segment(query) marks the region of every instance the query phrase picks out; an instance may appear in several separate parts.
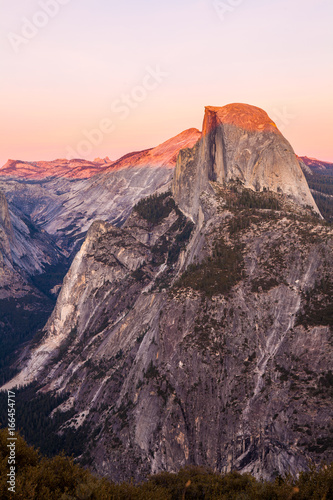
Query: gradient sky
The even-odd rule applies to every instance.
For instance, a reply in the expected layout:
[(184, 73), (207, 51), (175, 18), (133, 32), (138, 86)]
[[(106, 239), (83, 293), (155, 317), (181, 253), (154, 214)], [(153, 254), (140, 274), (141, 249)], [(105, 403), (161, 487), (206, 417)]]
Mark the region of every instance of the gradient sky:
[[(46, 160), (68, 157), (70, 151), (87, 153), (82, 155), (90, 159), (108, 156), (113, 160), (128, 152), (154, 146), (190, 127), (201, 128), (205, 105), (221, 106), (233, 102), (244, 102), (264, 108), (291, 143), (297, 154), (311, 156), (333, 162), (333, 29), (333, 0), (210, 0), (206, 1), (170, 0), (162, 3), (151, 0), (133, 1), (89, 0), (0, 0), (0, 38), (1, 88), (0, 166), (9, 159)], [(42, 3), (53, 5), (54, 14), (43, 14)], [(156, 79), (148, 74), (157, 68), (163, 73)], [(27, 31), (27, 19), (33, 26)]]

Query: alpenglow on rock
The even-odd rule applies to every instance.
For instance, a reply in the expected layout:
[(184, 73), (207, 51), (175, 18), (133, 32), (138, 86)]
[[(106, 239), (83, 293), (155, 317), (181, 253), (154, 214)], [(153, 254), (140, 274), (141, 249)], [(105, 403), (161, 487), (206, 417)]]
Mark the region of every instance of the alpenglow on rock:
[(216, 181), (222, 184), (234, 180), (239, 180), (248, 188), (258, 191), (266, 189), (286, 195), (294, 202), (304, 206), (310, 206), (315, 212), (319, 212), (293, 149), (277, 128), (275, 124), (262, 109), (246, 104), (230, 104), (223, 107), (206, 107), (203, 125), (202, 138), (193, 148), (182, 150), (179, 155), (174, 176), (172, 190), (176, 201), (182, 210), (197, 221), (199, 210), (199, 198), (201, 193), (209, 188), (209, 181)]

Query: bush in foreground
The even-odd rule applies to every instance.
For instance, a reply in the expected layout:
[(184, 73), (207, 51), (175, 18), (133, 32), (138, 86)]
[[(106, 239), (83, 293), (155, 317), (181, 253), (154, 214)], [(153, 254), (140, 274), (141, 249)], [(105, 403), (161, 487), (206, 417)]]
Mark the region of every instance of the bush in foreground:
[(8, 430), (3, 428), (0, 432), (0, 498), (4, 500), (8, 499), (37, 500), (172, 500), (194, 499), (211, 500), (261, 500), (305, 500), (309, 499), (326, 500), (333, 498), (333, 463), (329, 466), (313, 467), (307, 472), (303, 472), (298, 479), (288, 478), (278, 478), (273, 482), (260, 482), (248, 474), (242, 474), (235, 472), (222, 476), (207, 469), (198, 467), (187, 467), (174, 474), (164, 472), (153, 476), (139, 486), (129, 483), (115, 484), (105, 479), (98, 478), (75, 463), (72, 459), (62, 455), (49, 459), (41, 456), (39, 452), (28, 445), (22, 437), (17, 434), (16, 449), (16, 489), (15, 494), (9, 492), (7, 483), (8, 465)]

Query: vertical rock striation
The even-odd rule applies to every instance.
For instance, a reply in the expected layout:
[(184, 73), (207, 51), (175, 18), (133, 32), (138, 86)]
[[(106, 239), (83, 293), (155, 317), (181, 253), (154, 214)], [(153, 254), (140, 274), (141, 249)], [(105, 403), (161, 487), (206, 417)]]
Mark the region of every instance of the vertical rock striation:
[(181, 151), (177, 163), (173, 183), (173, 193), (176, 201), (182, 210), (197, 221), (199, 214), (199, 199), (202, 191), (209, 190), (209, 181), (216, 181), (222, 184), (235, 180), (241, 181), (243, 185), (256, 191), (268, 190), (286, 195), (289, 199), (303, 206), (310, 206), (315, 212), (319, 213), (297, 158), (289, 142), (284, 138), (266, 112), (256, 107), (245, 104), (231, 104), (223, 107), (206, 107), (201, 141), (192, 148)]

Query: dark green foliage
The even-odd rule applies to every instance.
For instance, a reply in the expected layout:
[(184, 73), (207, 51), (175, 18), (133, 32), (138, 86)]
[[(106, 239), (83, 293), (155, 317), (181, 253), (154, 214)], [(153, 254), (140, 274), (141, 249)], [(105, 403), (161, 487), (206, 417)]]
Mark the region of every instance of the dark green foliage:
[(180, 247), (179, 245), (173, 245), (169, 251), (168, 252), (167, 264), (170, 265), (176, 263), (179, 257), (181, 248)]
[(170, 197), (172, 193), (168, 192), (160, 195), (155, 194), (139, 201), (134, 207), (134, 211), (143, 218), (147, 221), (155, 225), (159, 223), (169, 215), (176, 207), (174, 200)]
[(178, 220), (180, 221), (179, 228), (181, 231), (176, 235), (175, 242), (169, 250), (168, 252), (167, 265), (171, 265), (177, 262), (181, 249), (185, 247), (193, 231), (194, 225), (191, 221), (186, 221), (186, 218), (184, 216), (180, 216)]
[(230, 190), (226, 197), (227, 205), (228, 208), (249, 209), (256, 209), (277, 210), (281, 210), (281, 204), (276, 194), (265, 190), (261, 192), (256, 192), (250, 189), (244, 188), (237, 184), (230, 186)]
[(192, 233), (194, 227), (194, 223), (191, 221), (186, 221), (186, 219), (183, 215), (180, 226), (181, 232), (177, 234), (176, 238), (176, 242), (179, 243), (184, 243), (188, 241), (189, 240)]
[(305, 175), (310, 188), (312, 191), (313, 196), (322, 215), (329, 222), (333, 223), (333, 172), (326, 171), (325, 173), (321, 173), (317, 171), (313, 171), (312, 175), (306, 172), (305, 171)]
[(154, 365), (152, 361), (151, 361), (144, 375), (145, 378), (149, 379), (156, 378), (159, 376), (159, 372), (155, 365)]
[(322, 215), (327, 222), (332, 224), (333, 222), (333, 197), (328, 197), (314, 191), (312, 193), (316, 203)]
[(331, 370), (330, 370), (319, 378), (319, 385), (320, 385), (327, 388), (332, 388), (333, 390), (333, 374)]
[(250, 227), (253, 221), (250, 215), (238, 215), (240, 216), (235, 216), (230, 219), (229, 224), (229, 232), (231, 236), (232, 236), (241, 231)]
[(0, 300), (0, 383), (1, 385), (15, 375), (16, 370), (8, 367), (15, 361), (15, 351), (26, 342), (31, 340), (37, 331), (44, 326), (53, 309), (56, 299), (56, 297), (49, 292), (54, 286), (61, 283), (68, 269), (68, 264), (64, 261), (53, 266), (49, 265), (44, 265), (44, 273), (31, 277), (32, 283), (43, 295), (36, 291), (19, 298), (11, 298)]
[[(16, 389), (16, 419), (17, 427), (29, 444), (39, 447), (44, 454), (51, 456), (59, 452), (63, 449), (69, 454), (79, 451), (76, 446), (80, 443), (77, 438), (70, 435), (74, 431), (69, 431), (61, 437), (55, 434), (57, 428), (74, 414), (74, 410), (67, 412), (56, 412), (51, 420), (50, 416), (51, 412), (61, 404), (67, 397), (66, 395), (54, 397), (47, 393), (46, 394), (40, 393), (36, 396), (36, 386), (33, 384), (28, 387), (21, 389)], [(7, 393), (0, 393), (0, 422), (2, 427), (7, 426)]]
[(64, 261), (59, 263), (55, 265), (50, 265), (44, 264), (44, 273), (36, 275), (31, 277), (31, 280), (35, 287), (38, 289), (48, 297), (54, 301), (55, 301), (55, 297), (50, 291), (53, 287), (57, 285), (62, 284), (64, 278), (69, 268), (69, 263)]
[(289, 371), (284, 367), (278, 364), (276, 364), (276, 366), (277, 370), (281, 373), (280, 378), (281, 381), (284, 382), (289, 380), (291, 375)]
[(103, 479), (97, 478), (87, 471), (75, 464), (73, 460), (62, 455), (58, 455), (51, 459), (43, 458), (38, 451), (28, 446), (21, 436), (17, 434), (16, 451), (16, 487), (15, 494), (9, 493), (7, 481), (8, 466), (7, 429), (0, 430), (0, 498), (4, 500), (16, 498), (24, 500), (44, 500), (75, 499), (108, 500), (114, 497), (115, 490), (112, 484)]
[(268, 291), (273, 288), (279, 285), (281, 283), (274, 277), (265, 277), (267, 278), (262, 278), (257, 280), (253, 280), (252, 283), (252, 287), (251, 292), (265, 291), (263, 292)]
[[(232, 472), (223, 476), (204, 467), (189, 466), (182, 469), (176, 474), (164, 472), (151, 476), (142, 484), (134, 485), (132, 481), (128, 483), (115, 484), (105, 479), (100, 479), (78, 465), (71, 459), (63, 455), (58, 455), (51, 459), (42, 457), (38, 451), (28, 446), (21, 436), (17, 434), (16, 453), (16, 495), (9, 494), (7, 480), (8, 467), (7, 428), (0, 432), (0, 497), (4, 500), (15, 498), (27, 500), (81, 500), (185, 500), (233, 500), (237, 499), (258, 500), (327, 500), (333, 497), (333, 465), (311, 466), (308, 472), (302, 472), (297, 479), (290, 476), (283, 478), (279, 476), (274, 482), (258, 481), (250, 475)], [(115, 443), (120, 446), (120, 441), (115, 435)]]
[(212, 296), (218, 294), (228, 294), (233, 286), (238, 283), (242, 276), (243, 264), (243, 257), (240, 245), (230, 246), (226, 245), (222, 238), (215, 242), (212, 255), (199, 264), (191, 264), (178, 281), (175, 286), (181, 288), (185, 288), (189, 287), (199, 291), (203, 292), (208, 296)]
[(332, 450), (333, 448), (333, 436), (328, 436), (316, 439), (316, 442), (307, 446), (307, 450), (310, 452), (314, 453), (321, 454), (328, 450)]
[(320, 325), (333, 327), (333, 304), (332, 300), (333, 292), (333, 283), (329, 276), (325, 277), (318, 284), (317, 282), (313, 290), (309, 291), (305, 294), (305, 303), (303, 307), (303, 311), (299, 316), (297, 320), (297, 324), (301, 324), (305, 326), (311, 326)]
[(147, 279), (147, 275), (146, 274), (141, 267), (135, 271), (132, 272), (132, 276), (136, 281), (141, 283), (145, 281)]
[(13, 370), (9, 369), (9, 365), (13, 363), (15, 350), (24, 343), (31, 339), (38, 330), (43, 327), (52, 311), (53, 303), (46, 296), (44, 299), (33, 294), (29, 294), (19, 298), (12, 298), (0, 300), (0, 316), (1, 320), (0, 329), (0, 381), (1, 385), (10, 378), (14, 374)]
[(328, 175), (317, 173), (313, 173), (313, 175), (307, 174), (306, 177), (310, 188), (320, 193), (327, 194), (333, 196), (333, 173), (332, 171), (332, 175)]
[(129, 419), (128, 415), (134, 405), (132, 401), (128, 401), (126, 402), (122, 402), (122, 403), (117, 412), (118, 417), (121, 421), (121, 428), (127, 427), (129, 423), (128, 419)]

